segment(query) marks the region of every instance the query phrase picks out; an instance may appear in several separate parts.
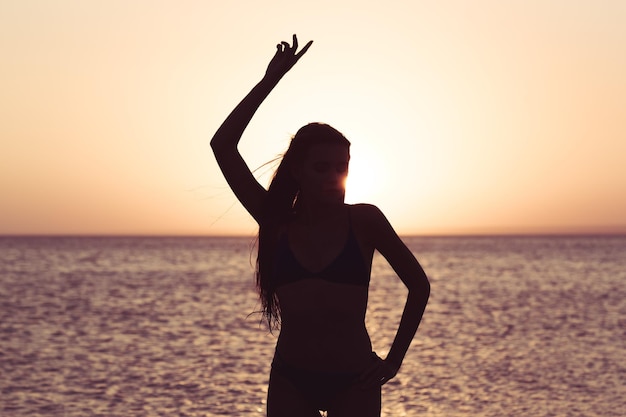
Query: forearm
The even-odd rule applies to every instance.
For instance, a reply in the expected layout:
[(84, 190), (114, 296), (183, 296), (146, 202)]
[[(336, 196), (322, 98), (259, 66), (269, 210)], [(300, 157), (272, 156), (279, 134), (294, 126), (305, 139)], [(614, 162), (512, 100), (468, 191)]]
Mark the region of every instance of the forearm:
[(210, 142), (213, 149), (216, 152), (222, 149), (231, 149), (236, 147), (246, 127), (261, 104), (277, 84), (279, 80), (268, 77), (264, 77), (246, 96), (235, 108), (229, 115), (216, 132)]
[(429, 297), (430, 287), (427, 280), (424, 278), (424, 284), (422, 288), (410, 290), (407, 299), (400, 322), (398, 330), (386, 359), (399, 368), (413, 339), (421, 321)]
[(211, 145), (219, 160), (219, 155), (222, 150), (227, 150), (226, 155), (232, 155), (231, 151), (236, 148), (239, 141), (246, 127), (261, 104), (280, 80), (296, 63), (312, 44), (310, 40), (300, 52), (296, 53), (298, 46), (297, 38), (295, 34), (293, 36), (293, 47), (286, 42), (278, 43), (276, 52), (269, 64), (263, 78), (237, 106), (226, 119), (214, 135), (211, 141)]

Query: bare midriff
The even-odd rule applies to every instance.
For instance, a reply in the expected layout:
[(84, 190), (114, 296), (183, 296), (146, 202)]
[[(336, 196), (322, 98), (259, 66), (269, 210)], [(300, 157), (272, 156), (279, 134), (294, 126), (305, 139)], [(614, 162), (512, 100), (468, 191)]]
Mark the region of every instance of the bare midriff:
[(282, 321), (277, 350), (284, 361), (298, 368), (325, 371), (358, 371), (363, 369), (372, 358), (371, 342), (365, 326), (365, 317), (368, 295), (368, 287), (334, 283), (318, 279), (305, 279), (281, 286), (277, 291), (280, 304)]

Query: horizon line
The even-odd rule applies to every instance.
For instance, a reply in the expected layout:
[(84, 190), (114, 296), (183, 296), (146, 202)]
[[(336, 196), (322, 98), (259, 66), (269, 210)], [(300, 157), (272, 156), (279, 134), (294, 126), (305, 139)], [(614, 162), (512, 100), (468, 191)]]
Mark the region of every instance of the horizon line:
[[(199, 233), (195, 234), (189, 233), (5, 233), (0, 233), (0, 238), (247, 238), (256, 239), (257, 234), (203, 234)], [(626, 237), (626, 231), (622, 230), (611, 232), (601, 231), (541, 232), (469, 232), (465, 233), (461, 232), (449, 233), (397, 233), (402, 238), (407, 238), (470, 237)]]

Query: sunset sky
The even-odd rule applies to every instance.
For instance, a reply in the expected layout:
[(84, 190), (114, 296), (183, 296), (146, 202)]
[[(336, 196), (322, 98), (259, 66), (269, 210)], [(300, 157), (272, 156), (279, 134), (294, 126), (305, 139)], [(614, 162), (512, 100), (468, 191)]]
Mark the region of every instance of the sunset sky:
[[(300, 125), (314, 121), (329, 122), (353, 142), (347, 201), (378, 204), (400, 234), (526, 233), (626, 233), (626, 1), (618, 0), (341, 1), (168, 1), (0, 0), (0, 234), (254, 234), (257, 229), (224, 182), (208, 145), (213, 134), (230, 111), (261, 78), (278, 42), (297, 34), (302, 45), (312, 38), (314, 45), (263, 104), (244, 135), (240, 149), (253, 170), (280, 154)], [(271, 166), (258, 169), (261, 183), (267, 185)]]

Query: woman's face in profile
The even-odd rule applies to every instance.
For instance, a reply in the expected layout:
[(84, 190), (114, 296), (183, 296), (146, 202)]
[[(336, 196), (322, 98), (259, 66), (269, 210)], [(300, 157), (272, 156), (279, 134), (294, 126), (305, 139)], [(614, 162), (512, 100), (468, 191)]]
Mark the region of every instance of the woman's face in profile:
[(300, 191), (305, 198), (324, 203), (343, 203), (345, 194), (345, 185), (348, 173), (348, 168), (350, 156), (348, 147), (341, 145), (320, 144), (318, 145), (313, 145), (309, 150), (306, 157), (301, 165), (294, 170), (294, 174), (300, 186)]

